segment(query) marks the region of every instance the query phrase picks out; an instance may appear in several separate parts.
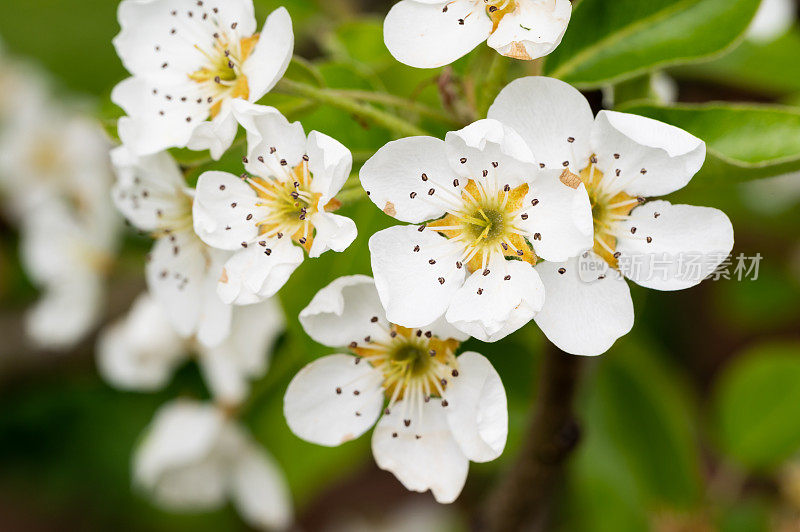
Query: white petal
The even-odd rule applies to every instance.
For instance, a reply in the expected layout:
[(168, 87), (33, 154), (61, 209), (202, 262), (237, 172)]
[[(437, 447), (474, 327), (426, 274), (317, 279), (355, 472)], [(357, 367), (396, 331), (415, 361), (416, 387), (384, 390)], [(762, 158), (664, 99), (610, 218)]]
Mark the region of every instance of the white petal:
[(332, 347), (348, 346), (353, 341), (359, 342), (366, 336), (378, 337), (389, 325), (372, 278), (362, 275), (339, 277), (317, 293), (307, 307), (300, 312), (299, 320), (307, 334), (317, 342)]
[(383, 408), (384, 398), (382, 386), (383, 375), (366, 361), (358, 357), (342, 354), (336, 354), (321, 358), (304, 367), (291, 381), (284, 397), (284, 414), (291, 431), (304, 440), (324, 446), (337, 446), (360, 436), (372, 426)]
[(384, 23), (384, 40), (387, 47), (394, 57), (400, 62), (416, 68), (434, 68), (446, 65), (465, 55), (488, 37), (492, 29), (492, 22), (486, 14), (484, 5), (477, 5), (469, 0), (457, 0), (449, 2), (423, 3), (412, 0), (400, 0), (389, 12)]
[(186, 347), (183, 340), (177, 335), (161, 307), (150, 296), (143, 294), (136, 300), (127, 316), (107, 327), (100, 336), (96, 351), (98, 370), (107, 382), (117, 388), (125, 390), (155, 391), (163, 387), (168, 381), (175, 367), (182, 359)]
[(210, 108), (206, 105), (199, 105), (193, 100), (182, 101), (179, 95), (189, 93), (195, 90), (190, 81), (175, 85), (155, 84), (142, 78), (132, 77), (119, 83), (113, 90), (111, 96), (112, 101), (124, 110), (128, 116), (120, 118), (118, 122), (118, 133), (124, 145), (137, 155), (153, 154), (171, 147), (185, 147), (191, 138), (196, 126), (204, 122), (210, 114)]
[(391, 414), (383, 416), (377, 424), (372, 436), (372, 449), (377, 465), (382, 469), (392, 472), (407, 489), (419, 492), (431, 491), (438, 503), (451, 503), (457, 498), (464, 486), (470, 461), (463, 454), (450, 429), (444, 407), (440, 399), (432, 399), (419, 407), (419, 414), (416, 408), (409, 408), (410, 412), (403, 416), (404, 401), (396, 403)]
[[(210, 47), (214, 41), (213, 34), (221, 28), (227, 29), (236, 24), (236, 35), (245, 36), (251, 35), (257, 30), (252, 0), (227, 0), (216, 5), (213, 14), (209, 9), (184, 0), (124, 0), (119, 4), (118, 15), (121, 32), (112, 40), (117, 52), (128, 71), (134, 74), (153, 78), (178, 79), (199, 69), (207, 61), (200, 48)], [(168, 62), (168, 69), (161, 66), (164, 62)]]
[[(552, 343), (565, 352), (576, 355), (593, 356), (606, 352), (616, 340), (629, 332), (634, 324), (634, 310), (628, 285), (616, 271), (608, 269), (606, 263), (590, 251), (587, 258), (573, 258), (563, 263), (547, 262), (535, 266), (545, 286), (546, 295), (544, 307), (534, 318), (537, 324)], [(594, 265), (605, 266), (592, 272), (588, 271)]]
[(252, 242), (259, 234), (258, 222), (265, 216), (265, 208), (257, 206), (260, 202), (255, 190), (240, 178), (224, 172), (210, 171), (199, 176), (193, 209), (194, 229), (198, 236), (208, 245), (225, 250), (237, 250), (242, 248), (244, 243)]
[(279, 239), (273, 238), (264, 241), (265, 246), (255, 244), (234, 254), (225, 265), (217, 290), (224, 303), (241, 305), (251, 304), (262, 301), (276, 294), (304, 259), (302, 248), (291, 243), (288, 238)]
[(249, 99), (254, 102), (260, 100), (266, 93), (270, 91), (284, 74), (290, 63), (294, 46), (294, 37), (291, 18), (288, 12), (283, 6), (270, 13), (261, 32), (259, 40), (254, 50), (242, 66), (242, 72), (247, 77), (249, 92)]
[(517, 3), (517, 9), (505, 15), (500, 21), (497, 28), (488, 39), (487, 44), (503, 55), (524, 60), (530, 60), (539, 58), (549, 54), (560, 44), (569, 23), (572, 6), (570, 0), (523, 0)]
[(231, 256), (230, 253), (212, 249), (206, 249), (206, 261), (207, 267), (205, 272), (201, 294), (201, 301), (196, 334), (196, 339), (203, 347), (213, 347), (217, 346), (227, 339), (231, 333), (233, 308), (221, 300), (217, 293), (217, 284), (221, 276), (224, 265)]
[(527, 324), (542, 307), (545, 297), (544, 288), (535, 269), (526, 262), (505, 259), (498, 254), (493, 257), (486, 271), (477, 271), (471, 274), (459, 291), (455, 294), (445, 318), (458, 329), (482, 341), (493, 342), (503, 338)]
[(583, 182), (575, 189), (564, 184), (559, 178), (561, 172), (557, 170), (546, 170), (541, 172), (539, 177), (531, 186), (524, 200), (525, 212), (528, 216), (527, 220), (517, 220), (516, 225), (525, 230), (537, 256), (549, 261), (563, 261), (593, 247), (593, 223), (591, 203)]
[(324, 207), (340, 190), (350, 175), (352, 168), (352, 153), (343, 145), (333, 138), (313, 130), (308, 136), (307, 152), (309, 156), (309, 167), (313, 176), (311, 187), (312, 191), (322, 194), (319, 202), (320, 208)]
[(445, 141), (450, 165), (461, 179), (465, 182), (471, 179), (481, 179), (482, 174), (489, 177), (483, 178), (502, 186), (506, 184), (516, 187), (533, 180), (539, 171), (530, 149), (519, 134), (496, 120), (484, 119), (469, 125), (459, 131), (447, 133)]
[(746, 34), (747, 39), (759, 43), (768, 43), (777, 39), (786, 33), (793, 25), (796, 19), (797, 6), (793, 0), (762, 0), (761, 4)]
[(78, 343), (89, 333), (99, 320), (102, 309), (102, 287), (100, 279), (91, 277), (82, 277), (62, 282), (47, 289), (43, 296), (27, 313), (25, 319), (26, 334), (37, 345), (46, 349), (67, 349)]
[(195, 334), (202, 311), (206, 273), (205, 245), (191, 231), (183, 231), (158, 239), (152, 248), (146, 268), (146, 277), (149, 289), (154, 298), (165, 310), (177, 332), (185, 338)]
[(138, 157), (125, 146), (120, 146), (111, 151), (111, 158), (117, 177), (117, 181), (112, 191), (112, 197), (116, 206), (129, 221), (142, 231), (153, 231), (157, 229), (171, 229), (177, 222), (181, 222), (191, 216), (191, 199), (185, 192), (186, 184), (177, 164), (167, 152), (161, 152), (153, 155)]
[(598, 168), (606, 174), (606, 179), (615, 175), (619, 171), (615, 188), (619, 188), (631, 195), (648, 197), (664, 195), (684, 187), (701, 168), (705, 159), (706, 149), (703, 141), (676, 127), (651, 119), (640, 116), (610, 111), (601, 111), (598, 115), (592, 134), (592, 144), (598, 159)]
[(309, 258), (317, 258), (325, 252), (329, 250), (333, 250), (337, 252), (341, 252), (347, 249), (357, 236), (357, 229), (355, 223), (352, 219), (342, 216), (330, 213), (318, 212), (309, 217), (309, 220), (315, 229), (314, 240), (309, 253)]
[(714, 271), (732, 250), (734, 242), (733, 228), (729, 219), (723, 212), (712, 208), (683, 205), (673, 205), (668, 202), (659, 200), (649, 202), (633, 210), (629, 219), (619, 224), (617, 250), (621, 255), (619, 259), (620, 269), (626, 277), (643, 286), (659, 290), (678, 290), (695, 286)]
[(246, 131), (248, 144), (246, 169), (248, 173), (266, 178), (287, 176), (287, 171), (298, 165), (305, 153), (307, 140), (302, 125), (298, 122), (289, 122), (276, 108), (254, 104), (237, 98), (232, 104), (235, 116)]
[(220, 411), (211, 406), (188, 400), (174, 400), (159, 409), (134, 457), (134, 475), (136, 482), (152, 489), (166, 472), (204, 460), (211, 454), (224, 426), (224, 419)]
[(585, 167), (591, 154), (590, 137), (594, 119), (588, 102), (581, 93), (568, 84), (556, 79), (541, 77), (527, 77), (514, 80), (502, 90), (489, 109), (488, 117), (498, 120), (518, 132), (526, 141), (537, 161), (549, 168), (562, 168), (565, 161), (575, 172)]
[(377, 289), (386, 311), (389, 322), (409, 327), (420, 327), (430, 324), (445, 312), (453, 296), (462, 284), (465, 276), (465, 268), (456, 268), (456, 262), (461, 258), (459, 248), (437, 233), (427, 230), (420, 232), (418, 226), (397, 226), (375, 233), (370, 239), (371, 263)]
[(256, 528), (270, 530), (287, 528), (291, 524), (293, 511), (291, 499), (285, 477), (271, 456), (251, 442), (233, 466), (231, 482), (232, 498), (241, 516), (247, 523)]
[(219, 160), (222, 156), (230, 147), (235, 139), (238, 128), (238, 124), (232, 111), (230, 101), (225, 100), (222, 104), (219, 114), (212, 119), (198, 123), (186, 145), (188, 149), (200, 151), (209, 150), (212, 159)]
[[(446, 210), (445, 206), (435, 194), (436, 189), (453, 191), (456, 195), (466, 183), (454, 186), (454, 180), (457, 176), (448, 163), (444, 141), (430, 137), (410, 137), (388, 143), (383, 147), (364, 164), (359, 174), (362, 185), (369, 195), (371, 200), (387, 214), (405, 222), (418, 223), (443, 216)], [(430, 190), (434, 190), (434, 195), (429, 195)]]
[(234, 307), (233, 312), (231, 330), (225, 341), (215, 347), (200, 349), (200, 365), (209, 387), (217, 400), (229, 405), (238, 405), (246, 398), (249, 390), (249, 380), (260, 377), (266, 372), (271, 354), (271, 347), (284, 329), (285, 322), (281, 308), (275, 299), (270, 299), (259, 304)]
[(501, 455), (505, 447), (508, 431), (508, 415), (506, 394), (500, 377), (488, 359), (478, 353), (472, 352), (465, 352), (458, 357), (458, 375), (449, 379), (445, 394), (448, 406), (445, 410), (450, 428), (464, 455), (470, 460), (476, 462), (485, 462), (493, 460)]

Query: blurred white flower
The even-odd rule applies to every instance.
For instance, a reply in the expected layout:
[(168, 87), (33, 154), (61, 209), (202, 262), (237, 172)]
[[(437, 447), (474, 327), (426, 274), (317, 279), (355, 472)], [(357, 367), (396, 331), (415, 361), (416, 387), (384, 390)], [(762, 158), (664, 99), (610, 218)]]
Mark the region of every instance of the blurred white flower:
[(474, 351), (455, 356), (461, 340), (466, 338), (443, 320), (417, 330), (400, 327), (388, 321), (372, 279), (365, 276), (341, 277), (319, 292), (301, 313), (299, 319), (305, 330), (315, 341), (331, 347), (348, 346), (352, 354), (336, 354), (323, 357), (309, 364), (296, 375), (288, 387), (284, 400), (284, 413), (291, 431), (305, 440), (325, 446), (336, 446), (360, 436), (377, 422), (372, 438), (372, 450), (378, 466), (393, 473), (407, 489), (422, 492), (430, 489), (438, 502), (447, 503), (455, 501), (464, 486), (470, 461), (485, 462), (498, 458), (505, 446), (508, 427), (507, 400), (500, 377), (486, 358)]
[(462, 57), (484, 41), (502, 55), (523, 60), (532, 60), (549, 54), (560, 44), (569, 23), (572, 7), (570, 0), (401, 0), (389, 11), (384, 24), (384, 38), (387, 48), (398, 61), (417, 68), (433, 68), (446, 65)]
[(119, 220), (108, 198), (113, 176), (108, 156), (109, 142), (99, 125), (50, 99), (45, 78), (34, 69), (2, 56), (2, 73), (0, 77), (0, 190), (4, 212), (19, 226), (21, 237), (21, 261), (33, 284), (43, 292), (42, 298), (27, 315), (26, 324), (28, 334), (37, 345), (50, 349), (66, 349), (79, 342), (99, 320), (104, 292), (104, 280), (118, 246)]
[(247, 397), (250, 379), (258, 378), (266, 373), (270, 358), (272, 345), (284, 329), (284, 318), (278, 303), (271, 299), (257, 305), (234, 309), (231, 332), (221, 344), (211, 348), (184, 338), (177, 334), (163, 308), (149, 295), (143, 294), (134, 303), (128, 315), (108, 327), (100, 337), (97, 350), (98, 366), (102, 376), (112, 385), (123, 390), (154, 391), (165, 386), (176, 368), (195, 352), (202, 372), (214, 396), (220, 404), (238, 405)]
[(588, 195), (583, 184), (569, 186), (561, 181), (562, 170), (542, 170), (533, 158), (530, 145), (515, 131), (495, 120), (480, 120), (459, 131), (448, 133), (444, 141), (429, 137), (413, 137), (391, 142), (379, 150), (360, 170), (361, 183), (374, 203), (398, 220), (420, 225), (397, 226), (373, 234), (369, 243), (377, 288), (391, 322), (410, 327), (422, 327), (442, 315), (459, 330), (485, 341), (497, 341), (528, 323), (544, 304), (545, 290), (534, 266), (539, 259), (563, 261), (584, 251), (592, 244), (592, 218)]
[(43, 292), (42, 298), (26, 316), (27, 333), (38, 345), (50, 349), (66, 349), (80, 341), (97, 322), (101, 315), (105, 276), (112, 262), (117, 243), (117, 221), (112, 212), (109, 220), (87, 219), (79, 215), (72, 207), (57, 197), (39, 203), (37, 210), (21, 222), (21, 258), (24, 268), (34, 284)]
[(285, 529), (291, 524), (293, 511), (290, 497), (284, 476), (274, 461), (237, 422), (227, 416), (225, 412), (211, 405), (187, 400), (176, 400), (163, 406), (156, 414), (134, 456), (133, 471), (135, 483), (150, 495), (154, 502), (167, 510), (188, 512), (216, 509), (231, 500), (244, 520), (251, 526), (261, 529)]
[(544, 77), (530, 77), (516, 80), (503, 89), (490, 109), (488, 115), (515, 129), (527, 142), (540, 164), (547, 168), (563, 168), (570, 179), (587, 187), (591, 200), (594, 225), (594, 248), (579, 259), (549, 261), (536, 266), (546, 289), (544, 308), (535, 317), (536, 322), (551, 341), (563, 350), (574, 354), (596, 355), (604, 352), (633, 326), (633, 307), (628, 286), (617, 270), (637, 284), (659, 290), (680, 290), (698, 284), (726, 258), (733, 246), (733, 229), (727, 216), (717, 209), (673, 204), (662, 200), (645, 202), (647, 197), (664, 195), (684, 187), (702, 166), (706, 152), (705, 144), (699, 139), (675, 127), (644, 117), (602, 110), (595, 118), (588, 103), (581, 93), (564, 82)]
[(330, 213), (341, 205), (335, 198), (349, 176), (352, 165), (352, 156), (348, 149), (332, 138), (313, 130), (307, 138), (299, 122), (290, 123), (276, 109), (237, 101), (234, 105), (234, 113), (247, 132), (248, 147), (245, 168), (248, 173), (241, 177), (222, 172), (207, 172), (199, 177), (194, 205), (194, 227), (198, 236), (210, 246), (230, 252), (237, 250), (225, 264), (217, 291), (224, 302), (240, 305), (251, 304), (275, 295), (304, 259), (303, 249), (314, 259), (329, 250), (344, 251), (353, 241), (358, 233), (352, 219)]
[(113, 41), (119, 57), (132, 76), (115, 87), (110, 98), (129, 115), (120, 119), (118, 126), (119, 135), (125, 145), (137, 155), (152, 154), (171, 147), (187, 147), (194, 150), (210, 150), (213, 158), (218, 159), (230, 146), (236, 134), (237, 124), (231, 110), (231, 100), (239, 98), (255, 102), (271, 90), (287, 69), (292, 56), (294, 41), (291, 18), (284, 8), (277, 9), (268, 17), (262, 31), (258, 34), (252, 0), (228, 0), (221, 2), (186, 0), (122, 0), (117, 14), (122, 31)]
[(746, 34), (747, 39), (757, 43), (768, 43), (773, 41), (784, 35), (797, 22), (797, 6), (795, 0), (762, 0), (759, 8)]
[(194, 337), (201, 345), (216, 347), (229, 336), (231, 329), (232, 307), (220, 300), (216, 292), (216, 285), (222, 273), (222, 266), (231, 254), (210, 248), (197, 237), (192, 228), (192, 198), (194, 191), (186, 186), (184, 178), (174, 160), (165, 152), (139, 157), (130, 152), (125, 145), (112, 151), (112, 158), (118, 177), (113, 193), (114, 202), (126, 218), (136, 227), (151, 234), (156, 240), (146, 266), (146, 277), (150, 292), (163, 308), (176, 331), (184, 338)]

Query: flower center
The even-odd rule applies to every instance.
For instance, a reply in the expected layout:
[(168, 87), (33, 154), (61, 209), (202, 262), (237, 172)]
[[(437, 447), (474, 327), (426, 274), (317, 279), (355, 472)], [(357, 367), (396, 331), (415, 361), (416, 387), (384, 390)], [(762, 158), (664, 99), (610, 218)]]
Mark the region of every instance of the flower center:
[(239, 39), (231, 38), (226, 32), (214, 33), (214, 40), (210, 50), (204, 49), (198, 45), (194, 45), (196, 49), (201, 52), (206, 59), (206, 63), (188, 77), (202, 86), (208, 102), (213, 104), (210, 112), (213, 119), (220, 111), (222, 103), (225, 99), (243, 98), (247, 99), (249, 95), (248, 81), (242, 70), (242, 65), (251, 54), (259, 38), (259, 34)]
[(486, 11), (493, 23), (492, 33), (496, 30), (502, 18), (516, 9), (517, 5), (516, 0), (484, 0), (486, 7)]
[(644, 198), (634, 198), (623, 191), (621, 184), (617, 178), (604, 175), (596, 166), (596, 159), (593, 155), (590, 161), (590, 165), (581, 171), (579, 178), (585, 184), (590, 200), (594, 225), (594, 252), (604, 259), (610, 266), (617, 268), (619, 255), (616, 251), (617, 239), (615, 228), (618, 223), (628, 219), (630, 213), (635, 207), (643, 202)]
[(456, 208), (452, 208), (444, 218), (428, 224), (429, 227), (452, 240), (463, 244), (464, 250), (462, 257), (457, 266), (465, 264), (470, 272), (485, 270), (493, 254), (498, 253), (504, 256), (524, 260), (532, 264), (536, 264), (536, 257), (530, 244), (525, 240), (522, 230), (515, 226), (515, 220), (519, 217), (527, 218), (523, 208), (523, 202), (529, 186), (525, 185), (513, 189), (507, 184), (498, 191), (488, 191), (482, 182), (470, 180), (462, 191), (461, 204)]
[(257, 206), (266, 208), (267, 214), (257, 222), (261, 234), (267, 238), (289, 236), (309, 252), (313, 243), (313, 225), (308, 218), (318, 212), (318, 204), (321, 194), (311, 191), (312, 176), (308, 167), (308, 157), (304, 156), (302, 161), (282, 178), (267, 179), (259, 177), (246, 177), (246, 182), (254, 189), (261, 200)]
[(382, 372), (384, 376), (383, 388), (390, 402), (389, 409), (395, 403), (405, 398), (427, 402), (432, 397), (441, 397), (450, 377), (458, 374), (455, 352), (460, 344), (457, 340), (451, 339), (444, 340), (420, 329), (410, 329), (395, 325), (390, 325), (387, 336), (381, 339), (365, 338), (363, 344), (353, 343), (349, 346), (355, 354), (365, 359), (373, 366)]

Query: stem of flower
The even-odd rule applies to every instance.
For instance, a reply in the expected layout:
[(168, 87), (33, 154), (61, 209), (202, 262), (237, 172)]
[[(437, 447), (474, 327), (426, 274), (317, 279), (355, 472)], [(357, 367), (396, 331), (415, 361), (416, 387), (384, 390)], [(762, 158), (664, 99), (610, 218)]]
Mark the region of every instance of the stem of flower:
[(332, 93), (362, 101), (387, 105), (401, 109), (436, 120), (444, 124), (458, 128), (462, 127), (461, 122), (455, 118), (441, 111), (427, 105), (391, 94), (382, 92), (375, 92), (359, 90), (331, 90)]
[(277, 84), (275, 89), (280, 92), (299, 96), (338, 108), (402, 136), (420, 136), (429, 135), (426, 131), (394, 115), (376, 108), (370, 105), (361, 103), (352, 98), (341, 95), (329, 89), (318, 88), (308, 84), (284, 78)]
[(494, 56), (492, 60), (486, 76), (482, 83), (478, 99), (478, 109), (480, 118), (485, 117), (491, 104), (498, 93), (503, 84), (508, 67), (509, 61), (507, 58), (498, 53), (494, 53)]
[(546, 349), (538, 380), (537, 401), (524, 443), (516, 460), (500, 483), (490, 495), (480, 518), (480, 528), (492, 531), (511, 531), (525, 529), (545, 529), (546, 512), (551, 495), (556, 491), (554, 486), (559, 481), (567, 459), (578, 443), (580, 436), (580, 430), (573, 411), (573, 404), (581, 371), (583, 359), (563, 352), (552, 346)]

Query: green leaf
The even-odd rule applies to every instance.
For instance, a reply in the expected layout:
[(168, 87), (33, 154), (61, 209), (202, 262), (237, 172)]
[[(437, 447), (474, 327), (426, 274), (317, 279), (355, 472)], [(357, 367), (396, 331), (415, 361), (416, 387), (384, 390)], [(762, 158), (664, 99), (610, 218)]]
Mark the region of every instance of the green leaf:
[(765, 470), (773, 468), (800, 450), (800, 417), (797, 412), (800, 401), (800, 343), (763, 345), (752, 349), (726, 367), (719, 378), (715, 389), (712, 413), (715, 440), (721, 450), (745, 467), (757, 470)]
[(697, 61), (720, 53), (737, 41), (747, 28), (759, 5), (760, 0), (617, 0), (613, 2), (602, 0), (584, 0), (575, 7), (572, 19), (562, 44), (548, 59), (545, 69), (546, 74), (584, 88), (593, 87), (620, 81), (659, 67)]
[(706, 64), (681, 67), (674, 72), (678, 77), (713, 81), (777, 96), (800, 91), (800, 76), (789, 74), (797, 70), (797, 62), (800, 55), (800, 30), (793, 30), (776, 40), (768, 43), (755, 43), (746, 40), (731, 53)]
[(651, 106), (640, 106), (626, 107), (620, 110), (656, 119), (676, 126), (689, 132), (705, 141), (708, 147), (708, 155), (705, 165), (693, 180), (692, 184), (727, 184), (783, 174), (800, 169), (800, 109), (782, 106), (713, 103), (700, 105), (678, 105), (669, 107)]
[[(630, 477), (618, 487), (630, 492), (626, 499), (634, 496), (654, 507), (668, 506), (687, 508), (698, 502), (700, 495), (699, 459), (695, 443), (693, 408), (689, 401), (690, 393), (674, 369), (658, 356), (654, 345), (628, 337), (601, 359), (593, 381), (587, 383), (588, 393), (582, 400), (584, 405), (587, 453), (606, 454), (615, 466), (605, 474)], [(602, 471), (595, 467), (585, 474), (598, 475)]]

